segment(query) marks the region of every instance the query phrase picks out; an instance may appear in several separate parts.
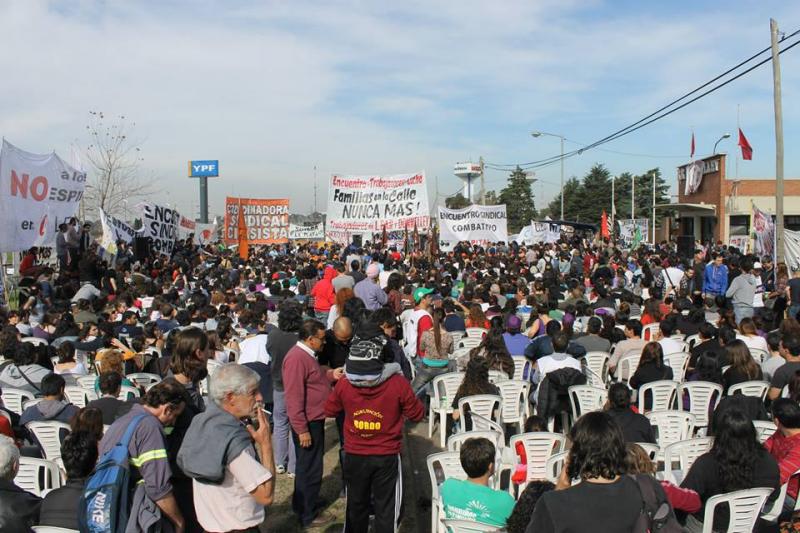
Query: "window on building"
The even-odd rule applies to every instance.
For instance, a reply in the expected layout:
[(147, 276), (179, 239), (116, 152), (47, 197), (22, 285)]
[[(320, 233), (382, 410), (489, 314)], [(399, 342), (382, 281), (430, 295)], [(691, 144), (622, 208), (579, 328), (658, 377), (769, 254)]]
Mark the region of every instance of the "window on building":
[(729, 225), (730, 227), (729, 236), (744, 236), (749, 235), (750, 223), (750, 215), (733, 215), (729, 217)]
[(784, 228), (794, 231), (800, 231), (800, 216), (796, 215), (784, 215)]

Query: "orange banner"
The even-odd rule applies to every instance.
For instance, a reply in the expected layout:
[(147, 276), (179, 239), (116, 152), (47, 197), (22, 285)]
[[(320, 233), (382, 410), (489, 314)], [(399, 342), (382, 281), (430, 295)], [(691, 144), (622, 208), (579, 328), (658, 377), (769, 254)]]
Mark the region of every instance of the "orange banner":
[(226, 202), (224, 233), (224, 241), (228, 246), (239, 243), (238, 234), (239, 208), (240, 202), (244, 213), (244, 220), (248, 233), (248, 240), (251, 245), (288, 243), (289, 227), (289, 199), (255, 199), (227, 197)]

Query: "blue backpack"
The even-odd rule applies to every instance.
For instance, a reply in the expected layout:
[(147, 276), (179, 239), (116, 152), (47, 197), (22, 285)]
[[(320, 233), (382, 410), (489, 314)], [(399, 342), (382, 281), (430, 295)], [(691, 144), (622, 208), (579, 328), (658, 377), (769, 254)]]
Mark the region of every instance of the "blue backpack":
[(122, 533), (126, 529), (129, 513), (129, 506), (128, 502), (130, 493), (129, 484), (130, 471), (128, 449), (131, 439), (136, 428), (145, 415), (141, 414), (132, 419), (119, 442), (100, 458), (94, 471), (87, 480), (80, 500), (78, 514), (80, 533)]

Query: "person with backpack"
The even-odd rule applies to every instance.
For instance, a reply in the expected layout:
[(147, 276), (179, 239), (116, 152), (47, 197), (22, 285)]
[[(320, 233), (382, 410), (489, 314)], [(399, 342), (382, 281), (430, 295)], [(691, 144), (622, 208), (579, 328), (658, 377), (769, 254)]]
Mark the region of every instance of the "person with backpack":
[[(167, 378), (147, 391), (142, 404), (137, 404), (126, 414), (115, 421), (104, 434), (99, 446), (100, 459), (94, 475), (88, 479), (80, 510), (81, 526), (91, 524), (98, 506), (107, 510), (104, 514), (111, 523), (105, 524), (113, 533), (122, 533), (129, 521), (137, 522), (145, 531), (156, 522), (170, 521), (177, 533), (184, 533), (185, 522), (173, 494), (173, 488), (170, 480), (172, 476), (163, 427), (173, 426), (186, 405), (188, 399), (185, 387), (173, 378)], [(128, 464), (129, 473), (118, 473), (115, 477), (114, 491), (103, 490), (103, 472), (115, 470), (120, 461)], [(121, 494), (119, 500), (114, 500), (109, 494)], [(90, 529), (99, 532), (103, 529)]]

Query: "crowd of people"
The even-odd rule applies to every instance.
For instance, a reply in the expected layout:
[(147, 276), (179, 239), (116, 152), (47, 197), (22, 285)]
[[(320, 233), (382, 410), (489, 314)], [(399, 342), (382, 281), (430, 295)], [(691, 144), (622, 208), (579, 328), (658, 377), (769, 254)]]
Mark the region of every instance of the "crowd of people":
[[(693, 258), (679, 257), (669, 243), (626, 252), (605, 241), (572, 236), (555, 243), (473, 245), (461, 242), (450, 252), (407, 251), (383, 245), (296, 244), (252, 247), (246, 259), (218, 243), (199, 246), (191, 238), (176, 242), (172, 255), (139, 257), (121, 240), (113, 257), (91, 242), (91, 225), (74, 220), (60, 228), (56, 244), (57, 264), (41, 264), (33, 248), (21, 260), (19, 307), (0, 311), (0, 531), (27, 532), (36, 524), (81, 529), (88, 481), (119, 443), (128, 443), (127, 531), (257, 532), (274, 497), (278, 475), (293, 480), (292, 510), (302, 528), (325, 527), (335, 520), (320, 497), (327, 430), (337, 432), (347, 532), (396, 531), (403, 515), (402, 452), (407, 425), (427, 417), (436, 377), (462, 371), (463, 379), (449, 405), (446, 435), (472, 430), (469, 411), (461, 420), (460, 400), (479, 394), (499, 395), (496, 375), (526, 382), (533, 413), (518, 430), (505, 426), (500, 441), (479, 437), (464, 440), (458, 452), (464, 476), (444, 478), (436, 489), (443, 519), (467, 519), (515, 532), (582, 531), (634, 531), (643, 508), (665, 506), (662, 522), (701, 532), (709, 497), (759, 486), (777, 490), (788, 481), (785, 508), (789, 516), (797, 499), (800, 458), (800, 271), (790, 276), (785, 266), (724, 245), (698, 246)], [(709, 404), (709, 425), (699, 431), (714, 436), (713, 445), (678, 479), (655, 481), (656, 464), (640, 444), (658, 443), (655, 426), (647, 416), (656, 401), (646, 385), (665, 380), (718, 383), (724, 391)], [(500, 452), (513, 434), (549, 431), (565, 435), (567, 455), (558, 479), (527, 479), (524, 448), (513, 450), (521, 467), (505, 480), (500, 474)], [(41, 498), (13, 483), (26, 457), (51, 458), (36, 428), (39, 422), (62, 422), (58, 463), (67, 481)], [(607, 389), (605, 407), (571, 420), (564, 413), (567, 387), (588, 382)], [(728, 393), (730, 387), (752, 381), (770, 382), (764, 399)], [(471, 327), (483, 329), (474, 348), (458, 349), (460, 336)], [(773, 420), (776, 431), (761, 445), (753, 420)], [(599, 377), (588, 367), (586, 354), (609, 354)], [(724, 527), (729, 517), (723, 508), (714, 514), (714, 527)], [(677, 397), (675, 410), (690, 410), (689, 397)], [(671, 355), (687, 351), (686, 364), (675, 367)], [(83, 390), (84, 406), (74, 399), (75, 390)], [(518, 361), (529, 361), (531, 372), (522, 372)], [(19, 397), (33, 399), (12, 409)]]

